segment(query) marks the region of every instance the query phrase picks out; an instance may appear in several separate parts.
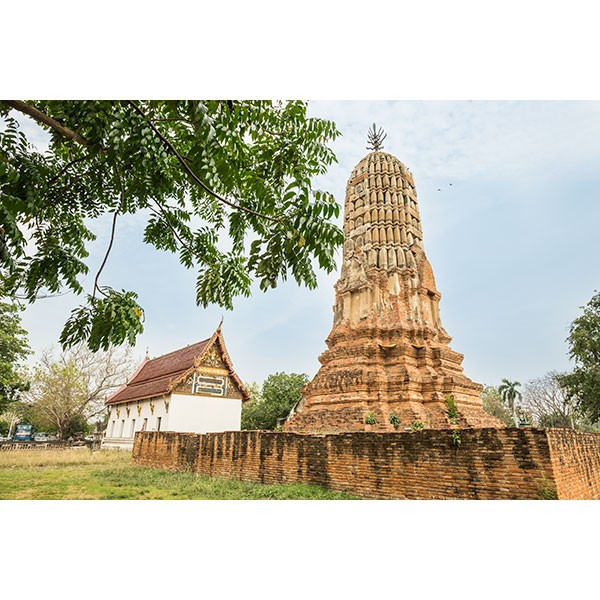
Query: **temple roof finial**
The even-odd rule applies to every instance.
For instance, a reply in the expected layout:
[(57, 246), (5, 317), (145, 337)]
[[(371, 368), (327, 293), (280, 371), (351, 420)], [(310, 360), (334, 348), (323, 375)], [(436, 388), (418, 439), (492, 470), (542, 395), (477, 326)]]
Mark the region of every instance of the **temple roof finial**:
[(383, 149), (383, 142), (387, 135), (381, 126), (378, 131), (374, 122), (371, 129), (368, 132), (368, 143), (367, 148), (368, 150), (379, 151)]

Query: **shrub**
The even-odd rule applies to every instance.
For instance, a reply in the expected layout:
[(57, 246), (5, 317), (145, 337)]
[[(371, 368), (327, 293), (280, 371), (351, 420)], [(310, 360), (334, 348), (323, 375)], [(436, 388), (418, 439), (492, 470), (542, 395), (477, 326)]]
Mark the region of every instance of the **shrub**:
[(368, 412), (365, 418), (365, 423), (371, 425), (377, 424), (378, 422), (373, 412), (371, 411), (369, 412)]
[(543, 500), (557, 500), (558, 496), (556, 488), (548, 479), (545, 473), (542, 473), (542, 480), (538, 487), (539, 498)]
[(447, 414), (448, 418), (452, 424), (458, 424), (458, 410), (453, 395), (449, 394), (445, 397), (447, 408)]

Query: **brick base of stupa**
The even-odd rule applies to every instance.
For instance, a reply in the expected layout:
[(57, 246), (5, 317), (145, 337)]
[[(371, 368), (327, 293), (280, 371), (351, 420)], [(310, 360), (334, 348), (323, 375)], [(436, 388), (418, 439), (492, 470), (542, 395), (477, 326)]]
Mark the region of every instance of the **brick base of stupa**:
[(405, 327), (402, 333), (395, 327), (384, 328), (366, 319), (358, 328), (351, 328), (343, 324), (335, 326), (327, 341), (329, 348), (320, 357), (322, 366), (316, 376), (303, 390), (303, 398), (284, 425), (284, 431), (303, 433), (326, 433), (364, 431), (386, 432), (420, 428), (434, 429), (461, 428), (497, 428), (505, 426), (501, 421), (485, 412), (480, 398), (482, 386), (465, 376), (461, 365), (463, 356), (449, 348), (441, 333), (428, 346), (414, 341), (433, 337), (434, 333), (412, 332)]
[(442, 402), (425, 405), (415, 402), (407, 402), (389, 403), (360, 401), (356, 402), (350, 401), (342, 405), (337, 404), (313, 406), (295, 414), (284, 424), (284, 430), (297, 433), (330, 433), (363, 431), (384, 432), (401, 431), (424, 428), (429, 429), (506, 427), (502, 422), (485, 412), (482, 408), (465, 406), (456, 409), (456, 416), (448, 417), (448, 405)]

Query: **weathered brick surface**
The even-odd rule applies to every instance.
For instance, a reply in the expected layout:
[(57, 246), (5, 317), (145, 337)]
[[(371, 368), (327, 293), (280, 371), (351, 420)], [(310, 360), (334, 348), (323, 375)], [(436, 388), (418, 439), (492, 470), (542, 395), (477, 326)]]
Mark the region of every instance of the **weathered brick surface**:
[[(333, 327), (326, 341), (328, 349), (318, 358), (322, 365), (315, 377), (303, 390), (303, 399), (294, 409), (283, 427), (286, 431), (305, 434), (361, 431), (394, 432), (399, 420), (401, 430), (418, 420), (427, 428), (446, 429), (454, 425), (473, 428), (504, 427), (503, 423), (483, 410), (480, 395), (483, 387), (469, 379), (463, 372), (463, 355), (449, 348), (451, 338), (442, 325), (439, 307), (441, 296), (436, 286), (432, 268), (425, 254), (416, 192), (411, 174), (397, 157), (377, 151), (368, 154), (353, 170), (347, 185), (344, 213), (345, 240), (340, 278), (336, 284)], [(446, 398), (453, 396), (458, 413), (457, 420), (448, 418)], [(377, 427), (368, 426), (371, 412), (377, 421)]]
[(282, 432), (243, 431), (207, 434), (193, 434), (166, 432), (145, 432), (136, 434), (133, 457), (136, 464), (175, 470), (191, 470), (204, 475), (265, 483), (312, 483), (370, 498), (381, 499), (533, 499), (553, 497), (568, 498), (600, 498), (600, 436), (563, 430), (521, 429), (488, 429), (459, 429), (460, 445), (455, 445), (452, 430), (427, 430), (411, 433), (380, 433), (362, 432), (325, 435), (305, 435)]
[(549, 429), (547, 433), (556, 486), (558, 495), (561, 499), (600, 499), (600, 436), (596, 434), (586, 433), (563, 429)]

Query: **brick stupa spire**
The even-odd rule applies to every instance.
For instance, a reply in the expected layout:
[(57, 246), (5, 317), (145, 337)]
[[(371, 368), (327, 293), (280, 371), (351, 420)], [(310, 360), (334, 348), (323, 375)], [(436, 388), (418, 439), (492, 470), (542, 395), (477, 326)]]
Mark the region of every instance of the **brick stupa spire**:
[(482, 387), (465, 376), (461, 364), (464, 356), (449, 348), (451, 338), (442, 326), (439, 310), (440, 294), (436, 287), (432, 269), (423, 249), (421, 222), (412, 174), (397, 158), (385, 152), (375, 151), (363, 158), (353, 170), (346, 188), (344, 233), (345, 239), (341, 276), (336, 285), (333, 328), (326, 341), (328, 348), (319, 358), (322, 365), (314, 379), (305, 387), (302, 398), (285, 423), (285, 430), (298, 432), (393, 431), (422, 425), (427, 428), (468, 427), (502, 427), (503, 423), (484, 412), (480, 398)]

